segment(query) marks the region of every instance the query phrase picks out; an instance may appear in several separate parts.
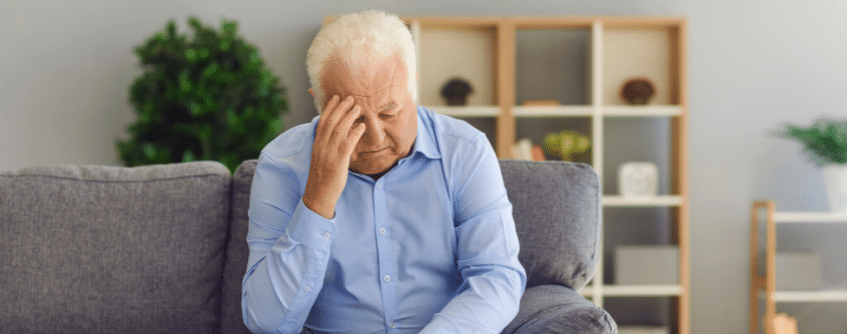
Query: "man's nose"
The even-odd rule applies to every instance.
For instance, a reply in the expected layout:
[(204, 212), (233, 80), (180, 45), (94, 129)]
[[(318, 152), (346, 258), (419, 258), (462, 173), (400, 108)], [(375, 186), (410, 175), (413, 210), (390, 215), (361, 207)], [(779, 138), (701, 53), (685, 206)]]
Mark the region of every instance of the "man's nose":
[[(375, 145), (379, 145), (383, 143), (384, 136), (383, 125), (379, 120), (374, 117), (365, 117), (364, 122), (366, 127), (362, 139), (366, 145), (370, 146)], [(371, 148), (377, 148), (375, 147), (368, 147)]]

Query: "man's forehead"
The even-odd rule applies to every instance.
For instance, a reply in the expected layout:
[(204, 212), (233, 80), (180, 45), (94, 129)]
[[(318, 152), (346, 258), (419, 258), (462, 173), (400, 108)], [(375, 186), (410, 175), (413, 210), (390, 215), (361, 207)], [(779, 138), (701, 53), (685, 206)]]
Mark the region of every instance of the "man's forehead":
[(352, 71), (348, 68), (337, 58), (330, 59), (325, 67), (321, 83), (328, 99), (331, 95), (340, 94), (369, 98), (393, 94), (394, 89), (405, 83), (405, 69), (401, 62), (395, 57), (388, 61), (378, 62), (371, 64), (366, 64), (356, 71)]

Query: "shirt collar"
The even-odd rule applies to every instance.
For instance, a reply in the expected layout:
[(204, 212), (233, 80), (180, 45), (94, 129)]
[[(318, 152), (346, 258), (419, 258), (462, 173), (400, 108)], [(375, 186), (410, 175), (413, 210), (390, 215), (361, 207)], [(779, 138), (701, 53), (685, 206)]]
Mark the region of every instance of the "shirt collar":
[(432, 159), (437, 159), (442, 158), (436, 142), (435, 135), (432, 128), (429, 123), (424, 120), (426, 110), (419, 106), (417, 108), (417, 136), (414, 144), (413, 153), (419, 152)]

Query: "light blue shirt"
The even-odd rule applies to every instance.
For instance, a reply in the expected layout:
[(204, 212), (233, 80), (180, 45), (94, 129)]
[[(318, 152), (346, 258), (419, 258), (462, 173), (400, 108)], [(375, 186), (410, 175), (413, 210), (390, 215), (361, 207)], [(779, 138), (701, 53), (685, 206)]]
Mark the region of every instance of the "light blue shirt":
[(247, 271), (243, 283), (242, 311), (245, 323), (253, 332), (298, 333), (304, 325), (317, 333), (499, 333), (516, 316), (526, 281), (525, 272), (518, 260), (519, 245), (513, 218), (496, 155), (484, 134), (464, 122), (418, 107), (418, 135), (411, 153), (377, 181), (366, 175), (349, 172), (347, 183), (336, 205), (334, 218), (329, 220), (309, 210), (301, 200), (307, 180), (315, 129), (319, 118), (285, 132), (264, 148), (259, 160), (252, 187), (247, 241), (250, 249)]

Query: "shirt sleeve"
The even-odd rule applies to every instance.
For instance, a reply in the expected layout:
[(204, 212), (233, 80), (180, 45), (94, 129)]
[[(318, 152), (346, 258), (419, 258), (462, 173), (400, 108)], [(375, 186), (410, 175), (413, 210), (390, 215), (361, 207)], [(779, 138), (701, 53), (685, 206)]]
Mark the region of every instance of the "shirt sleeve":
[(508, 199), (496, 155), (485, 137), (481, 134), (473, 146), (451, 162), (452, 191), (456, 224), (457, 248), (457, 264), (463, 278), (457, 296), (444, 307), (420, 333), (500, 333), (517, 314), (521, 297), (526, 285), (526, 274), (518, 259), (519, 245), (510, 203)]
[(250, 250), (247, 269), (242, 284), (242, 313), (245, 324), (252, 332), (271, 333), (299, 333), (322, 287), (330, 251), (330, 246), (335, 234), (335, 221), (326, 219), (310, 210), (303, 204), (300, 184), (305, 181), (299, 180), (297, 174), (278, 160), (263, 153), (258, 162), (251, 190), (247, 242)]

